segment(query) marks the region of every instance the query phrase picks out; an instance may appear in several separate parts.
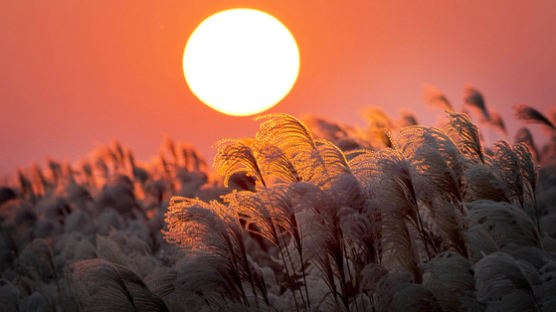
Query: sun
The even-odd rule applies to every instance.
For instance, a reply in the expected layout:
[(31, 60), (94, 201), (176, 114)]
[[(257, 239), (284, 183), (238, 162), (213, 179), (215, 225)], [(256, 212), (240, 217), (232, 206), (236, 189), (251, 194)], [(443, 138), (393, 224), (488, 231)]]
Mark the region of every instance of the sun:
[(187, 41), (183, 58), (183, 69), (186, 81), (193, 93), (204, 103), (214, 109), (225, 114), (237, 116), (253, 115), (266, 110), (280, 102), (290, 91), (298, 76), (300, 63), (299, 50), (293, 35), (279, 20), (264, 12), (252, 9), (231, 9), (214, 14), (203, 21), (195, 30)]

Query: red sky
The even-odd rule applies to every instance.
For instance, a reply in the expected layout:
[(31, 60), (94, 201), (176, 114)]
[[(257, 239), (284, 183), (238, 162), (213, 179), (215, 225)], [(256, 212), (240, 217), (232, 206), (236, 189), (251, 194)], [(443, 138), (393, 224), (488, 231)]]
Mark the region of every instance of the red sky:
[(257, 128), (251, 117), (232, 117), (216, 112), (200, 103), (189, 90), (182, 73), (182, 53), (189, 35), (203, 19), (217, 11), (244, 6), (265, 11), (280, 19), (295, 36), (300, 49), (301, 63), (299, 78), (291, 93), (270, 111), (291, 113), (295, 115), (312, 114), (351, 124), (362, 124), (357, 111), (368, 105), (381, 106), (394, 117), (401, 108), (413, 110), (423, 123), (432, 123), (435, 112), (426, 109), (422, 101), (422, 83), (429, 83), (444, 91), (459, 109), (465, 83), (471, 83), (485, 93), (487, 105), (500, 111), (510, 129), (511, 138), (519, 124), (511, 120), (511, 106), (517, 102), (527, 103), (543, 111), (555, 106), (556, 92), (556, 1), (370, 1), (290, 1), (94, 1), (1, 1), (0, 6), (0, 70), (0, 172), (8, 172), (34, 161), (42, 162), (48, 155), (61, 160), (76, 160), (90, 151), (99, 143), (108, 143), (115, 138), (134, 149), (139, 158), (146, 160), (155, 155), (165, 133), (177, 140), (190, 142), (210, 159), (214, 154), (211, 147), (219, 138), (253, 136)]

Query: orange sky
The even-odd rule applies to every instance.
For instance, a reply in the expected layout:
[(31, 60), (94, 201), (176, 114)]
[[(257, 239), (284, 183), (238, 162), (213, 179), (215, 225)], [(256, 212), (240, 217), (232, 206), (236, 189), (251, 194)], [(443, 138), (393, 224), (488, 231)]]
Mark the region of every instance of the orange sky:
[(146, 159), (155, 155), (165, 132), (177, 140), (190, 142), (209, 158), (214, 154), (210, 147), (220, 138), (252, 136), (257, 127), (250, 116), (240, 118), (223, 115), (201, 104), (188, 89), (182, 73), (182, 53), (189, 35), (203, 19), (218, 11), (238, 7), (247, 7), (266, 11), (281, 20), (295, 36), (301, 52), (301, 67), (298, 80), (291, 93), (270, 111), (291, 113), (298, 116), (308, 113), (352, 124), (361, 123), (357, 111), (368, 105), (379, 105), (394, 116), (401, 107), (414, 111), (423, 123), (432, 123), (434, 112), (424, 109), (421, 83), (433, 84), (445, 92), (456, 106), (460, 107), (463, 87), (468, 81), (482, 90), (490, 107), (500, 110), (513, 135), (518, 124), (512, 121), (510, 107), (518, 101), (545, 111), (556, 104), (556, 1), (335, 1), (214, 1), (59, 1), (1, 1), (0, 6), (0, 68), (2, 74), (0, 80), (0, 172), (8, 172), (34, 161), (42, 162), (48, 154), (60, 160), (76, 160), (90, 151), (99, 143), (108, 143), (115, 138), (134, 149), (139, 158)]

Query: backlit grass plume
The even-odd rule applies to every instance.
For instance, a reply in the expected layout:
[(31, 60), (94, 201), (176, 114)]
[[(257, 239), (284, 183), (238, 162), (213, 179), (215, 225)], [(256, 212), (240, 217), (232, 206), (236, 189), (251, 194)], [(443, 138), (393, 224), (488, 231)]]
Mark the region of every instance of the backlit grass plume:
[(513, 106), (514, 112), (516, 118), (523, 121), (527, 123), (536, 123), (544, 125), (552, 129), (556, 129), (554, 125), (550, 120), (537, 110), (527, 105), (523, 104), (517, 104)]
[(464, 90), (464, 105), (478, 112), (480, 116), (480, 120), (483, 122), (489, 122), (491, 119), (490, 113), (486, 105), (486, 102), (481, 92), (477, 89), (471, 85), (467, 85)]
[(423, 98), (427, 105), (431, 107), (436, 107), (445, 110), (453, 111), (454, 109), (452, 105), (446, 96), (440, 90), (435, 87), (431, 85), (425, 84), (424, 89)]

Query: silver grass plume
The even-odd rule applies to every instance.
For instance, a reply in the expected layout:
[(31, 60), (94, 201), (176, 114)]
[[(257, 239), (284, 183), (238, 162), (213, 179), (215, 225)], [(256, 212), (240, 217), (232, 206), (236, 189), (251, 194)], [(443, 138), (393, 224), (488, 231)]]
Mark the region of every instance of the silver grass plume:
[[(189, 299), (187, 307), (196, 308), (196, 311), (267, 311), (263, 306), (254, 307), (250, 305), (251, 297), (246, 292), (246, 290), (240, 282), (239, 277), (230, 266), (230, 264), (216, 256), (209, 254), (200, 254), (194, 257), (186, 257), (176, 264), (176, 274), (169, 273), (167, 281), (158, 281), (157, 290), (165, 292), (171, 295)], [(183, 309), (184, 302), (180, 300), (180, 308)]]
[(412, 169), (401, 153), (391, 149), (383, 149), (375, 154), (375, 168), (378, 178), (375, 184), (374, 192), (378, 197), (381, 208), (380, 212), (382, 223), (382, 256), (385, 266), (391, 268), (403, 268), (412, 273), (416, 281), (421, 281), (421, 271), (416, 264), (420, 262), (419, 252), (416, 243), (418, 239), (412, 235), (412, 230), (416, 231), (424, 243), (427, 253), (431, 253), (429, 249), (430, 241), (422, 223), (412, 178)]
[(284, 152), (294, 165), (296, 170), (301, 177), (303, 181), (309, 181), (316, 175), (323, 175), (328, 176), (328, 172), (320, 153), (318, 152), (316, 143), (310, 131), (304, 124), (294, 117), (286, 114), (268, 114), (255, 119), (261, 121), (260, 128), (256, 135), (256, 139), (278, 147), (278, 148)]
[(224, 177), (224, 186), (228, 186), (229, 179), (234, 173), (241, 172), (245, 172), (250, 176), (255, 177), (262, 185), (266, 186), (265, 180), (262, 173), (253, 149), (254, 139), (243, 139), (239, 140), (235, 139), (225, 139), (216, 143), (217, 153), (214, 160), (213, 167), (216, 171), (216, 172)]
[(111, 142), (111, 154), (114, 160), (116, 168), (121, 168), (125, 167), (125, 163), (124, 161), (125, 155), (124, 150), (121, 144), (118, 140), (115, 140)]
[(36, 197), (34, 189), (31, 181), (21, 169), (17, 169), (17, 174), (19, 186), (23, 195), (23, 198), (29, 199), (31, 202), (35, 202)]
[(438, 312), (442, 311), (434, 295), (425, 287), (419, 283), (415, 283), (407, 272), (390, 272), (381, 278), (378, 284), (377, 290), (374, 296), (375, 302), (374, 308), (377, 312), (402, 311), (425, 311)]
[(536, 123), (544, 125), (549, 127), (555, 131), (556, 128), (552, 122), (540, 112), (532, 107), (525, 104), (516, 104), (513, 106), (515, 117), (518, 119), (523, 121), (527, 123)]
[(52, 251), (45, 239), (38, 238), (26, 245), (24, 249), (19, 256), (17, 263), (17, 268), (21, 270), (20, 275), (29, 277), (37, 283), (47, 283), (54, 279), (58, 293), (60, 290), (58, 275), (54, 262)]
[(518, 160), (526, 191), (526, 193), (533, 202), (534, 198), (536, 189), (537, 174), (537, 170), (536, 166), (533, 161), (533, 156), (527, 144), (523, 143), (518, 144), (513, 146), (513, 150)]
[[(463, 230), (463, 222), (462, 217), (465, 213), (465, 209), (461, 203), (463, 198), (461, 190), (460, 181), (462, 174), (462, 167), (459, 161), (459, 153), (457, 148), (448, 136), (438, 129), (415, 126), (402, 129), (397, 139), (397, 145), (404, 156), (415, 169), (419, 178), (424, 179), (422, 183), (416, 183), (417, 197), (428, 209), (432, 223), (439, 229), (441, 237), (447, 237), (451, 245), (463, 255), (467, 255)], [(426, 185), (433, 186), (434, 194), (429, 193), (422, 187)]]
[(533, 154), (533, 158), (537, 161), (539, 161), (540, 154), (536, 146), (534, 141), (533, 136), (528, 128), (524, 127), (522, 127), (516, 132), (514, 140), (515, 144), (522, 143), (526, 144), (529, 148), (532, 154)]
[(96, 181), (93, 170), (93, 167), (90, 162), (84, 160), (81, 164), (81, 171), (84, 176), (85, 176), (86, 182), (89, 187), (93, 189), (96, 189)]
[(344, 175), (351, 175), (352, 173), (347, 160), (343, 152), (335, 145), (331, 142), (323, 139), (317, 139), (316, 141), (317, 149), (321, 156), (327, 169), (328, 173), (328, 177), (315, 177), (311, 182), (318, 185), (328, 188), (333, 184), (338, 177), (342, 177)]
[(450, 102), (444, 94), (438, 89), (431, 85), (425, 84), (423, 85), (424, 89), (423, 98), (429, 107), (441, 108), (439, 109), (453, 111), (454, 109)]
[(256, 149), (259, 167), (264, 176), (273, 176), (282, 182), (298, 182), (302, 179), (299, 175), (293, 163), (288, 157), (280, 148), (265, 141), (258, 143)]
[(490, 122), (491, 118), (490, 114), (486, 106), (486, 103), (482, 94), (480, 91), (470, 85), (466, 85), (464, 92), (464, 105), (465, 105), (473, 109), (478, 110), (481, 115), (481, 119), (485, 122)]
[(169, 207), (165, 215), (165, 219), (168, 229), (167, 231), (163, 231), (164, 237), (168, 242), (178, 244), (183, 248), (195, 251), (205, 251), (225, 254), (230, 248), (235, 247), (233, 239), (235, 238), (234, 232), (241, 228), (239, 221), (234, 213), (225, 206), (215, 201), (207, 203), (196, 199), (175, 196), (171, 198)]
[(384, 147), (392, 147), (392, 144), (390, 134), (390, 130), (394, 128), (395, 125), (388, 115), (379, 108), (374, 106), (369, 106), (362, 110), (361, 114), (363, 118), (367, 123), (368, 127), (365, 131), (364, 135), (372, 147), (377, 149)]
[[(286, 280), (282, 283), (292, 286), (296, 284), (296, 272), (301, 271), (301, 275), (303, 279), (304, 293), (299, 289), (299, 293), (303, 303), (306, 307), (310, 307), (310, 301), (306, 277), (306, 265), (307, 260), (304, 256), (304, 251), (302, 232), (296, 216), (296, 208), (294, 202), (290, 196), (291, 188), (295, 188), (295, 185), (276, 184), (268, 188), (258, 190), (257, 192), (247, 192), (249, 191), (235, 192), (223, 196), (224, 201), (229, 204), (230, 209), (234, 210), (244, 217), (248, 231), (258, 234), (277, 247), (286, 272)], [(299, 263), (294, 262), (287, 248), (288, 242), (292, 239), (294, 247), (299, 257)], [(290, 288), (295, 302), (296, 296), (295, 287)]]
[(400, 131), (396, 140), (396, 144), (406, 159), (408, 159), (421, 175), (428, 179), (440, 192), (445, 192), (452, 195), (452, 199), (461, 201), (459, 181), (463, 173), (463, 169), (460, 161), (460, 157), (458, 149), (454, 143), (442, 130), (431, 127), (414, 126), (404, 128)]
[(301, 180), (318, 184), (326, 183), (337, 174), (349, 170), (344, 166), (341, 165), (346, 163), (342, 152), (330, 142), (321, 140), (315, 140), (312, 135), (309, 129), (295, 117), (285, 114), (271, 114), (256, 118), (256, 120), (263, 120), (260, 125), (260, 129), (256, 136), (257, 142), (264, 142), (278, 147), (287, 157), (295, 167), (295, 169)]
[(275, 185), (266, 189), (261, 189), (256, 192), (242, 191), (229, 193), (223, 197), (224, 201), (229, 205), (230, 209), (236, 210), (239, 214), (243, 215), (246, 222), (246, 228), (250, 231), (260, 235), (273, 244), (277, 246), (283, 244), (282, 240), (284, 235), (283, 230), (290, 228), (287, 223), (292, 212), (292, 205), (287, 196), (287, 190), (284, 185)]
[(390, 118), (383, 110), (378, 107), (374, 106), (370, 106), (365, 108), (360, 112), (363, 118), (371, 127), (375, 127), (388, 129), (392, 129), (394, 126), (394, 124)]
[[(229, 284), (229, 289), (238, 289), (244, 304), (250, 305), (242, 281), (250, 282), (255, 303), (258, 304), (257, 285), (266, 285), (259, 281), (261, 277), (256, 275), (248, 258), (244, 238), (244, 229), (240, 222), (239, 215), (237, 211), (216, 201), (207, 203), (200, 200), (175, 196), (171, 198), (165, 220), (169, 230), (162, 232), (167, 242), (179, 244), (183, 249), (191, 251), (202, 257), (212, 257), (213, 261), (227, 270), (216, 270), (225, 277)], [(258, 287), (262, 293), (262, 297), (267, 301), (266, 294), (264, 288)]]
[(475, 285), (473, 273), (471, 266), (468, 260), (459, 254), (451, 251), (447, 251), (438, 255), (429, 262), (423, 265), (424, 269), (424, 280), (423, 285), (433, 293), (442, 309), (446, 311), (476, 310), (481, 307), (475, 298)]
[(547, 311), (556, 310), (556, 299), (554, 295), (553, 295), (556, 289), (556, 262), (552, 260), (549, 260), (539, 269), (541, 284), (535, 289), (537, 298), (539, 298), (541, 302), (542, 308)]
[[(353, 210), (348, 207), (344, 207), (341, 203), (345, 201), (345, 196), (352, 192), (343, 193), (344, 188), (340, 186), (340, 190), (333, 190), (339, 184), (343, 184), (342, 181), (338, 181), (328, 190), (322, 190), (319, 188), (312, 188), (309, 200), (309, 205), (310, 209), (306, 212), (305, 225), (306, 244), (308, 253), (308, 257), (319, 271), (321, 278), (330, 291), (335, 303), (339, 304), (348, 310), (353, 296), (350, 291), (353, 287), (352, 283), (355, 279), (351, 270), (352, 270), (348, 256), (346, 242), (346, 234), (344, 230), (342, 220), (347, 211)], [(346, 195), (338, 195), (338, 191)]]
[(401, 129), (401, 128), (410, 126), (414, 126), (419, 124), (415, 115), (412, 113), (408, 111), (400, 111), (399, 116), (398, 122), (397, 123), (397, 127)]
[(489, 309), (504, 311), (539, 311), (540, 307), (535, 296), (535, 286), (538, 282), (539, 277), (535, 268), (524, 262), (518, 261), (505, 253), (497, 252), (486, 256), (473, 266), (477, 290), (477, 299), (481, 302), (488, 305)]
[(62, 166), (60, 163), (53, 159), (48, 159), (47, 161), (47, 165), (50, 172), (50, 177), (51, 175), (54, 184), (59, 186), (62, 182), (63, 171)]
[(356, 296), (351, 290), (358, 287), (361, 281), (359, 272), (368, 261), (376, 261), (376, 243), (372, 222), (366, 212), (366, 198), (361, 193), (359, 182), (352, 174), (342, 174), (329, 189), (322, 189), (311, 184), (299, 183), (293, 187), (293, 194), (299, 204), (310, 209), (303, 209), (303, 231), (309, 258), (320, 272), (320, 276), (330, 291), (335, 304), (343, 305), (346, 310), (352, 304), (361, 305), (363, 299)]
[(366, 192), (367, 196), (369, 199), (373, 196), (372, 193), (373, 179), (378, 173), (376, 167), (376, 163), (375, 152), (368, 150), (361, 149), (355, 150), (346, 153), (346, 159), (349, 159), (349, 165), (353, 174), (358, 180), (361, 186)]
[(355, 222), (348, 227), (349, 231), (359, 238), (362, 248), (368, 249), (368, 255), (374, 261), (379, 258), (381, 238), (381, 226), (380, 206), (377, 200), (376, 189), (375, 183), (379, 180), (382, 173), (377, 164), (377, 159), (374, 152), (367, 150), (358, 150), (353, 152), (347, 157), (353, 157), (348, 161), (353, 174), (357, 180), (360, 193), (365, 199), (367, 203), (366, 208), (361, 211), (360, 216), (356, 216), (357, 222)]
[(176, 152), (181, 160), (181, 164), (185, 170), (190, 171), (198, 171), (206, 169), (206, 162), (204, 159), (190, 143), (179, 142), (177, 145)]
[(533, 160), (533, 156), (527, 144), (523, 143), (518, 144), (513, 146), (513, 150), (518, 160), (523, 182), (523, 196), (524, 208), (528, 208), (533, 211), (533, 216), (537, 225), (537, 230), (540, 231), (539, 214), (537, 210), (536, 203), (537, 175), (537, 168)]
[(114, 264), (102, 259), (92, 259), (90, 260), (83, 260), (72, 264), (70, 269), (71, 273), (71, 279), (75, 288), (73, 290), (77, 296), (77, 300), (82, 301), (84, 311), (168, 311), (163, 301), (149, 290), (143, 281), (133, 272), (122, 266)]
[(486, 158), (482, 147), (479, 131), (476, 125), (472, 123), (468, 115), (464, 113), (447, 112), (448, 114), (449, 120), (447, 132), (452, 138), (456, 144), (461, 154), (465, 155), (470, 161), (477, 163), (485, 163)]
[[(468, 234), (469, 245), (473, 252), (473, 256), (476, 260), (483, 253), (489, 253), (490, 251), (483, 248), (483, 241), (491, 241), (495, 250), (513, 249), (519, 246), (533, 246), (540, 247), (541, 243), (540, 236), (534, 223), (528, 215), (520, 208), (508, 203), (483, 200), (472, 202), (467, 204), (469, 212), (467, 219), (469, 225)], [(473, 237), (474, 233), (479, 236)]]
[(491, 161), (490, 166), (504, 184), (509, 198), (518, 204), (523, 208), (523, 177), (521, 173), (520, 159), (513, 148), (505, 141), (500, 141), (495, 144), (495, 154)]
[(178, 156), (176, 147), (173, 140), (168, 136), (165, 136), (164, 140), (159, 149), (159, 152), (163, 154), (169, 154), (173, 165), (176, 166), (178, 165)]
[(314, 136), (320, 138), (329, 140), (335, 142), (339, 140), (348, 136), (348, 133), (345, 126), (324, 119), (309, 115), (310, 116), (302, 116), (302, 121), (312, 132)]
[(511, 202), (507, 195), (502, 180), (496, 175), (492, 169), (482, 164), (474, 164), (466, 169), (463, 179), (463, 198), (465, 202), (470, 202), (483, 199), (499, 202)]
[(41, 167), (36, 163), (31, 166), (31, 173), (33, 186), (35, 193), (43, 196), (50, 195), (53, 191), (53, 186), (50, 182), (46, 177)]

